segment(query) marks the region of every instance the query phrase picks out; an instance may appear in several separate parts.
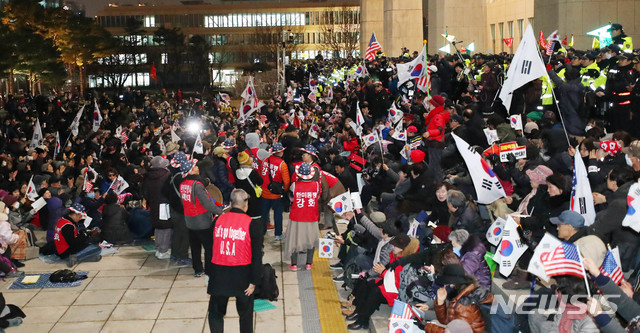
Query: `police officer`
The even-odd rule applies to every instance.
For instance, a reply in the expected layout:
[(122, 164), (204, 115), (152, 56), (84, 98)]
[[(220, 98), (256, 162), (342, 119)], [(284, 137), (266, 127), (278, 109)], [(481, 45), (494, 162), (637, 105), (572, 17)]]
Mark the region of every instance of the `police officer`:
[[(205, 274), (210, 275), (211, 247), (211, 237), (213, 225), (213, 215), (218, 215), (222, 213), (223, 209), (221, 203), (216, 203), (209, 195), (202, 181), (199, 176), (199, 169), (196, 164), (197, 160), (188, 158), (183, 152), (178, 152), (174, 157), (171, 163), (175, 167), (179, 167), (182, 174), (185, 178), (180, 185), (179, 189), (180, 195), (184, 209), (185, 223), (188, 230), (189, 228), (189, 240), (192, 256), (192, 266), (194, 270), (194, 276), (199, 277)], [(205, 266), (203, 271), (202, 261), (200, 260), (201, 246), (204, 247), (205, 257)]]
[(624, 130), (628, 132), (634, 137), (640, 134), (639, 129), (635, 126), (636, 118), (632, 116), (633, 109), (631, 91), (633, 90), (635, 82), (637, 82), (638, 74), (633, 67), (633, 55), (627, 53), (618, 54), (618, 64), (609, 70), (606, 87), (606, 93), (611, 106), (610, 115), (610, 119), (613, 130)]
[(612, 44), (615, 44), (619, 46), (622, 52), (629, 53), (633, 52), (633, 45), (632, 38), (626, 35), (621, 24), (617, 23), (613, 23), (609, 29), (612, 37)]
[(229, 297), (235, 297), (241, 333), (249, 333), (253, 331), (254, 290), (262, 276), (262, 256), (263, 228), (260, 220), (253, 220), (246, 214), (249, 196), (243, 189), (234, 189), (231, 194), (231, 210), (217, 218), (213, 231), (213, 248), (211, 260), (211, 275), (207, 291), (210, 295), (208, 320), (211, 332), (223, 332), (225, 316)]

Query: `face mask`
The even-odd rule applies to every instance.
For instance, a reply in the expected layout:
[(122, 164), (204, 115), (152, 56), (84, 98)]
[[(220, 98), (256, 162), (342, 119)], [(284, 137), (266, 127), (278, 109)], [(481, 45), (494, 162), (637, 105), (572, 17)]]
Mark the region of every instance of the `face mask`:
[(585, 127), (585, 132), (588, 132), (591, 128), (592, 130), (592, 126), (588, 125)]
[(461, 256), (461, 248), (453, 248), (453, 252), (459, 257)]
[(630, 167), (634, 166), (632, 161), (628, 154), (625, 154), (625, 158), (626, 164)]
[(91, 193), (87, 193), (87, 197), (89, 198), (93, 198), (95, 197), (95, 193), (93, 192), (89, 192)]
[(605, 56), (606, 59), (611, 59), (612, 55), (610, 53), (606, 53)]

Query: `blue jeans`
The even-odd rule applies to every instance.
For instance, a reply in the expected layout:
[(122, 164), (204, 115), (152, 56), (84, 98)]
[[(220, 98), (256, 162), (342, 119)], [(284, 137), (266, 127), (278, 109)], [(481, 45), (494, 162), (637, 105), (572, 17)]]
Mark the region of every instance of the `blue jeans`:
[(271, 209), (273, 209), (274, 215), (275, 232), (275, 236), (282, 236), (282, 231), (283, 223), (282, 225), (283, 217), (283, 211), (284, 207), (281, 198), (275, 199), (270, 199), (262, 198), (262, 210), (263, 230), (266, 234), (266, 229), (269, 222), (269, 213)]
[(101, 249), (98, 245), (92, 244), (91, 244), (86, 247), (75, 254), (76, 258), (77, 258), (78, 262), (82, 262), (90, 258), (101, 254)]

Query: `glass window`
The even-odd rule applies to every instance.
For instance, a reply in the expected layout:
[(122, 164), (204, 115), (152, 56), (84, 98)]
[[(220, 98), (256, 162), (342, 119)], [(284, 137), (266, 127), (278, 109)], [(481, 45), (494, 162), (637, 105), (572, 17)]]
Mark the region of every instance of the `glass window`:
[(492, 39), (493, 40), (495, 41), (496, 37), (496, 28), (495, 24), (491, 24), (490, 27)]
[(165, 65), (168, 64), (168, 54), (166, 53), (161, 53), (161, 64)]
[(524, 19), (519, 19), (518, 22), (519, 31), (519, 35), (520, 39), (522, 39), (524, 31)]
[(155, 16), (145, 16), (144, 19), (144, 27), (155, 27)]
[(508, 23), (509, 35), (507, 35), (511, 38), (515, 37), (514, 36), (514, 23), (513, 21), (509, 21)]
[(499, 28), (500, 38), (503, 39), (505, 38), (504, 33), (504, 23), (499, 23)]

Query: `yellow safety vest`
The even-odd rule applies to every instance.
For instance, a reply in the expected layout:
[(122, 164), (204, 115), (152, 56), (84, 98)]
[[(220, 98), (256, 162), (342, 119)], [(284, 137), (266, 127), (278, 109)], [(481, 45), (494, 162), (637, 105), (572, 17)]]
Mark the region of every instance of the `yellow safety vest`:
[(542, 93), (541, 97), (542, 105), (553, 105), (553, 87), (554, 89), (553, 83), (548, 75), (543, 76), (542, 85)]

